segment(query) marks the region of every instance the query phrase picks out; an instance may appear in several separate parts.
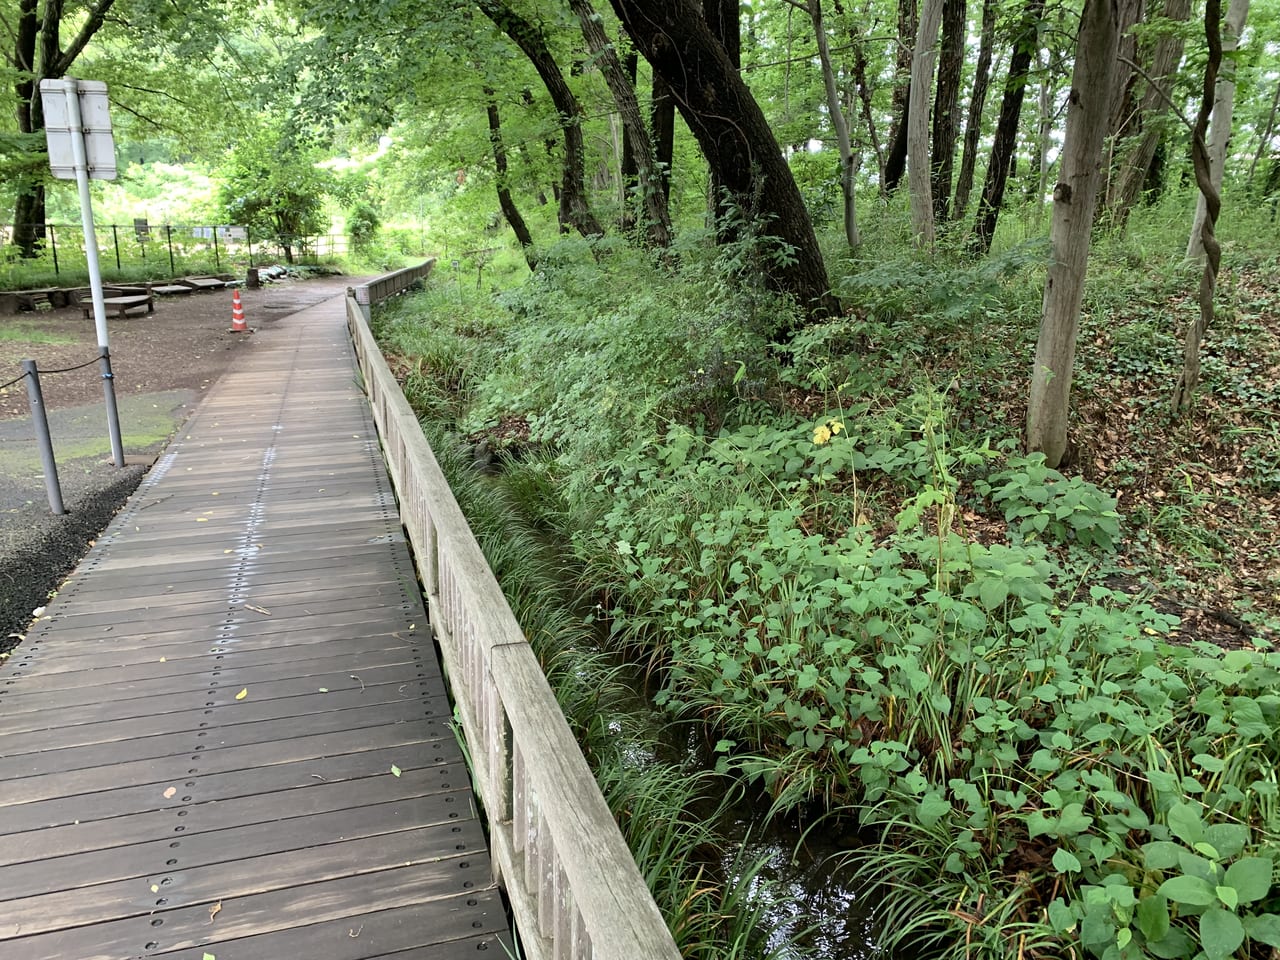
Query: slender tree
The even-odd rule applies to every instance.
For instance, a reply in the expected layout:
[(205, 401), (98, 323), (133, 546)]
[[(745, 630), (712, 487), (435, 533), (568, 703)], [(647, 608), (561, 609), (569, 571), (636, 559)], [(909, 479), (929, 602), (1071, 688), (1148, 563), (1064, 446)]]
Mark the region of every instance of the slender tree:
[(811, 318), (838, 314), (841, 305), (831, 293), (826, 271), (806, 207), (767, 120), (727, 53), (692, 0), (612, 0), (614, 9), (640, 52), (667, 84), (684, 119), (700, 145), (710, 168), (741, 208), (760, 214), (763, 232), (785, 243), (790, 255), (770, 261), (765, 278), (772, 288), (792, 295)]
[(1013, 159), (1026, 84), (1045, 6), (1045, 0), (1026, 0), (1016, 33), (982, 195), (979, 203), (971, 247), (974, 253), (984, 255), (989, 251), (995, 232)]
[(965, 126), (961, 166), (957, 180), (955, 198), (951, 212), (952, 218), (958, 220), (964, 217), (967, 211), (973, 180), (986, 97), (990, 82), (995, 30), (996, 12), (995, 0), (983, 0), (981, 29), (978, 58), (975, 66), (974, 79), (969, 102)]
[(885, 171), (882, 191), (889, 194), (897, 188), (906, 170), (907, 158), (907, 130), (910, 106), (910, 79), (912, 71), (912, 60), (918, 26), (918, 11), (917, 0), (898, 0), (898, 37), (894, 87), (891, 111), (891, 124), (888, 138), (889, 146), (885, 162)]
[(1069, 403), (1080, 309), (1089, 250), (1095, 201), (1101, 177), (1103, 139), (1107, 129), (1112, 77), (1116, 61), (1118, 18), (1116, 0), (1084, 0), (1069, 100), (1059, 180), (1055, 187), (1050, 242), (1053, 251), (1045, 285), (1043, 312), (1032, 375), (1026, 427), (1026, 449), (1043, 453), (1049, 466), (1058, 467), (1066, 453)]
[(937, 221), (947, 221), (949, 213), (955, 152), (959, 129), (960, 93), (966, 24), (966, 0), (943, 0), (942, 36), (939, 54), (937, 88), (933, 111), (931, 166), (931, 185), (934, 214)]
[(505, 0), (477, 0), (478, 7), (529, 59), (545, 85), (559, 115), (564, 142), (564, 149), (559, 209), (561, 230), (576, 229), (584, 236), (601, 235), (604, 231), (589, 207), (584, 184), (585, 148), (581, 127), (582, 108), (552, 55), (543, 32), (532, 22), (517, 14)]
[(530, 270), (536, 269), (537, 259), (532, 236), (512, 197), (509, 186), (509, 172), (505, 144), (502, 136), (500, 115), (496, 90), (486, 85), (483, 90), (485, 96), (491, 148), (496, 170), (495, 186), (501, 210), (518, 241)]
[(668, 247), (671, 241), (671, 228), (665, 194), (660, 186), (655, 152), (636, 97), (634, 81), (629, 79), (615, 48), (605, 32), (599, 16), (588, 0), (569, 0), (569, 4), (579, 21), (581, 29), (595, 63), (602, 73), (620, 114), (636, 171), (639, 186), (641, 207), (645, 215), (644, 232), (650, 244), (656, 247)]
[[(1219, 72), (1225, 57), (1225, 47), (1220, 28), (1221, 9), (1220, 0), (1206, 0), (1205, 29), (1208, 51), (1199, 109), (1192, 133), (1192, 155), (1194, 171), (1204, 210), (1202, 217), (1197, 213), (1200, 229), (1198, 248), (1203, 251), (1203, 266), (1198, 295), (1199, 312), (1196, 320), (1188, 325), (1184, 341), (1184, 365), (1173, 392), (1171, 405), (1175, 414), (1186, 415), (1190, 410), (1200, 373), (1200, 346), (1213, 318), (1217, 274), (1220, 266), (1221, 249), (1214, 233), (1220, 210), (1220, 195), (1214, 177), (1212, 146), (1205, 141), (1211, 116), (1216, 116), (1221, 90)], [(1228, 23), (1232, 19), (1228, 10)]]
[[(1225, 19), (1225, 32), (1221, 39), (1221, 66), (1217, 73), (1208, 148), (1212, 186), (1215, 193), (1221, 193), (1228, 144), (1231, 135), (1236, 83), (1237, 52), (1249, 7), (1249, 0), (1230, 0)], [(1207, 254), (1203, 244), (1204, 224), (1208, 216), (1208, 199), (1202, 188), (1198, 198), (1195, 218), (1186, 251), (1186, 258), (1203, 262)]]
[(913, 54), (907, 129), (909, 195), (913, 232), (917, 245), (930, 249), (935, 241), (935, 228), (929, 153), (929, 135), (930, 101), (934, 68), (938, 55), (936, 48), (943, 12), (944, 0), (923, 0)]

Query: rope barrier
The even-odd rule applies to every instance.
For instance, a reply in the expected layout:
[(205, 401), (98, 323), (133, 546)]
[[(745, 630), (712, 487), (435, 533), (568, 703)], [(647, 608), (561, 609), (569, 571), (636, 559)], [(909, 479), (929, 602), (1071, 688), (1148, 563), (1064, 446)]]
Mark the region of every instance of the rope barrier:
[(6, 389), (11, 386), (20, 382), (26, 378), (27, 374), (25, 372), (18, 377), (3, 384), (0, 384), (0, 390)]
[(71, 372), (82, 369), (98, 362), (100, 358), (96, 357), (79, 365), (65, 368), (49, 370), (41, 369), (39, 372), (42, 376), (56, 374)]

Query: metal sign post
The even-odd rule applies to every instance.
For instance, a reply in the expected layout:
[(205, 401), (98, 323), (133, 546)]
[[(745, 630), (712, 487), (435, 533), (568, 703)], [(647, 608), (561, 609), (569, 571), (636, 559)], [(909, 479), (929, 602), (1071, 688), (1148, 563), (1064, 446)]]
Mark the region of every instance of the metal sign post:
[(55, 80), (45, 79), (40, 84), (51, 170), (56, 178), (77, 180), (82, 216), (86, 256), (99, 350), (111, 446), (115, 465), (122, 468), (125, 464), (110, 361), (105, 304), (88, 179), (113, 179), (117, 176), (106, 83), (71, 79)]

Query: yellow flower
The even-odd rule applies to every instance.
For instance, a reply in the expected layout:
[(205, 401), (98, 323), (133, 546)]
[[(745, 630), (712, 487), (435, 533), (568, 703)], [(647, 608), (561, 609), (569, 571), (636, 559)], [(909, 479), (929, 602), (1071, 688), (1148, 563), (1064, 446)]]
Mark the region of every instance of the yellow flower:
[(832, 435), (838, 435), (844, 428), (844, 424), (840, 421), (835, 419), (828, 420)]
[(832, 431), (824, 424), (815, 428), (813, 434), (813, 443), (816, 445), (823, 445), (830, 441), (832, 437)]

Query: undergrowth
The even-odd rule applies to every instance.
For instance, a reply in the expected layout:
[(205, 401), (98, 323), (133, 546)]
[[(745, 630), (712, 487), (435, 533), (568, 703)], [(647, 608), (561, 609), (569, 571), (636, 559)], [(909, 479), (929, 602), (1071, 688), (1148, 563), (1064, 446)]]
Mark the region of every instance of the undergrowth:
[[(775, 811), (853, 817), (873, 843), (847, 853), (863, 877), (886, 890), (879, 914), (882, 948), (941, 957), (1261, 957), (1280, 944), (1280, 897), (1271, 881), (1280, 848), (1280, 659), (1267, 640), (1280, 608), (1280, 561), (1270, 516), (1277, 397), (1265, 380), (1280, 367), (1280, 266), (1228, 238), (1221, 326), (1213, 331), (1196, 419), (1175, 424), (1162, 414), (1186, 295), (1171, 255), (1165, 270), (1136, 227), (1128, 240), (1102, 246), (1082, 325), (1075, 460), (1060, 472), (1019, 451), (1018, 425), (1043, 276), (1043, 244), (1012, 245), (976, 268), (944, 251), (928, 264), (880, 250), (878, 262), (846, 262), (835, 280), (850, 315), (804, 328), (784, 348), (768, 341), (791, 318), (761, 290), (749, 265), (775, 254), (744, 243), (710, 254), (691, 244), (672, 266), (618, 246), (575, 242), (548, 252), (533, 280), (498, 297), (449, 302), (439, 290), (384, 316), (381, 333), (408, 385), (431, 384), (419, 404), (483, 445), (508, 446), (540, 527), (569, 542), (619, 651), (651, 670), (670, 715), (699, 723), (725, 777), (766, 787)], [(1188, 632), (1189, 614), (1216, 602), (1242, 626), (1234, 636)], [(1230, 560), (1231, 543), (1256, 543), (1253, 566)], [(1235, 450), (1205, 435), (1234, 430)], [(1216, 522), (1223, 514), (1241, 519), (1243, 531)]]

